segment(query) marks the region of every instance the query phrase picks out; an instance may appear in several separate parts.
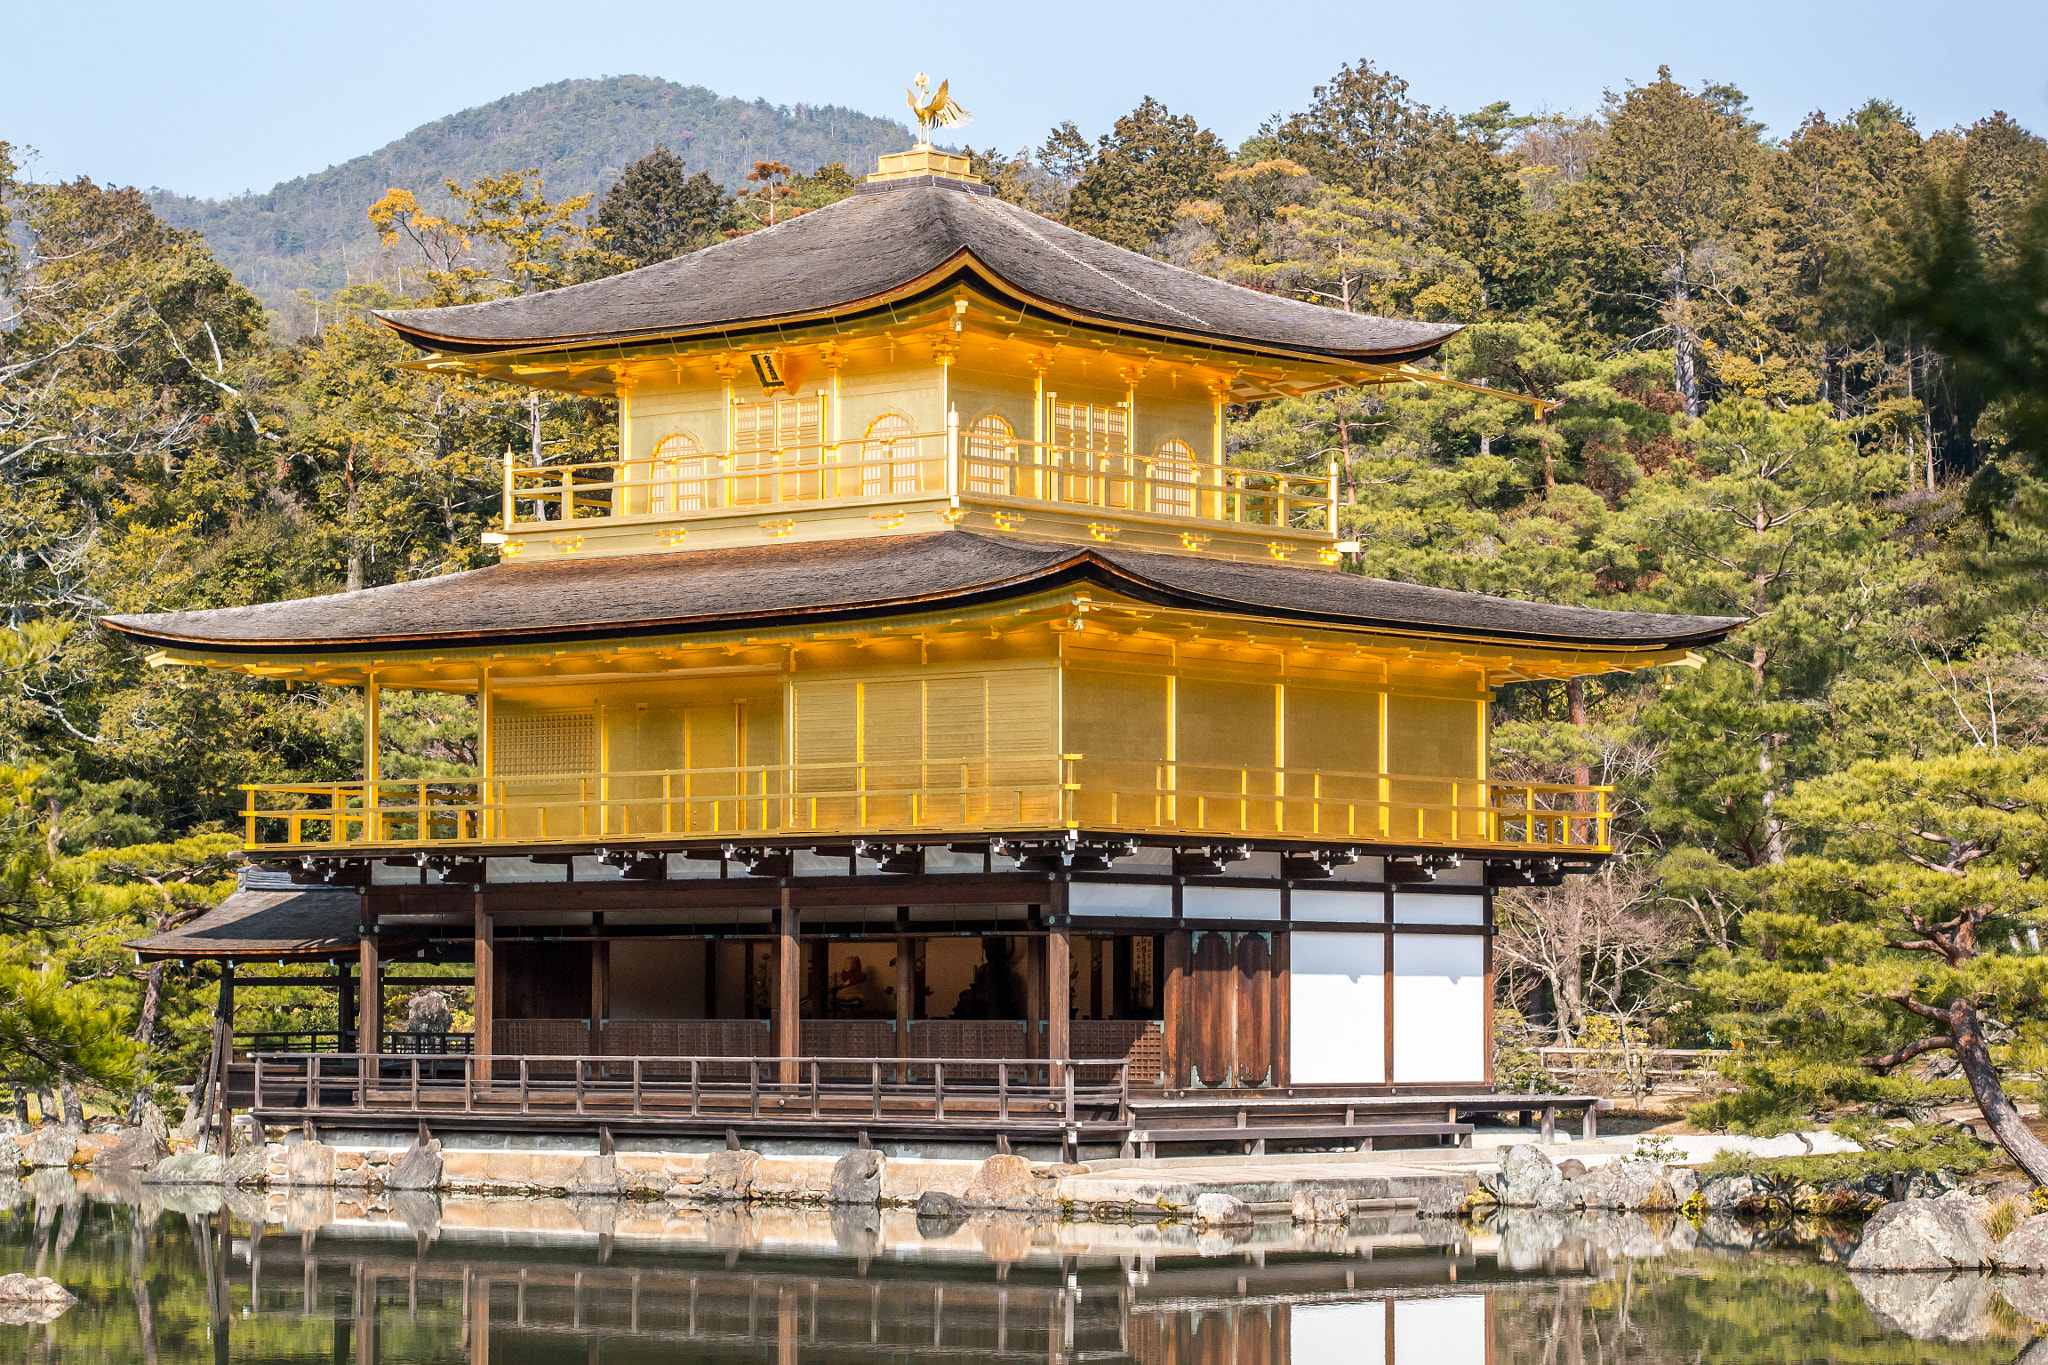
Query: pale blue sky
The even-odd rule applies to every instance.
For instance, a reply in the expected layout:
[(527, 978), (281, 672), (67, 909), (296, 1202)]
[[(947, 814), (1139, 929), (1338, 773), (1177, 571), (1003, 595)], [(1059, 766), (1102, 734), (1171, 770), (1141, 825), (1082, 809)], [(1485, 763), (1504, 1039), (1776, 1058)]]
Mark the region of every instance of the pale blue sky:
[(213, 196), (260, 188), (365, 153), (436, 117), (558, 79), (628, 73), (652, 75), (772, 103), (837, 103), (875, 114), (903, 114), (901, 88), (918, 69), (954, 80), (954, 93), (977, 117), (960, 135), (977, 145), (1034, 146), (1053, 123), (1070, 117), (1093, 136), (1149, 93), (1237, 142), (1272, 111), (1302, 108), (1314, 84), (1361, 56), (1407, 77), (1420, 100), (1462, 112), (1503, 97), (1519, 108), (1590, 112), (1606, 89), (1651, 79), (1660, 61), (1688, 84), (1711, 78), (1740, 86), (1773, 132), (1786, 133), (1814, 108), (1838, 114), (1876, 95), (1904, 105), (1924, 131), (1972, 121), (2000, 107), (2034, 130), (2048, 129), (2048, 3), (1733, 0), (1707, 7), (1588, 0), (1566, 4), (1192, 3), (1175, 6), (1043, 1), (992, 6), (636, 3), (438, 5), (225, 3), (61, 3), (16, 9), (0, 23), (10, 53), (0, 88), (0, 139), (37, 148), (39, 179), (78, 175)]

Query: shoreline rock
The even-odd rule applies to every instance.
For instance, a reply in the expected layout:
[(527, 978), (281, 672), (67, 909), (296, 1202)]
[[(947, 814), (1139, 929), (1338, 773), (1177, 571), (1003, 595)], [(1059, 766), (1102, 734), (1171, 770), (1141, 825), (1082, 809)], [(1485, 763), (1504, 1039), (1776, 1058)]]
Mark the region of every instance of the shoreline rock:
[(1914, 1199), (1885, 1204), (1865, 1224), (1859, 1241), (1846, 1266), (1852, 1272), (1942, 1271), (1985, 1268), (1992, 1264), (1994, 1247), (1975, 1212), (1965, 1202), (1947, 1199)]

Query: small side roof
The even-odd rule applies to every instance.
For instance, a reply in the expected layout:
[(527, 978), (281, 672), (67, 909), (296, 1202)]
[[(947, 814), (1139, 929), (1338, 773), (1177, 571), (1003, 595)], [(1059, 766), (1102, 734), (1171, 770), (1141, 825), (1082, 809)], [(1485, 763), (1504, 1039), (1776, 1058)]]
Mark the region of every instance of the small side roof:
[(361, 649), (425, 649), (507, 642), (553, 643), (820, 623), (969, 606), (1083, 582), (1160, 606), (1411, 635), (1586, 648), (1671, 649), (1712, 644), (1743, 623), (1737, 618), (1668, 615), (1551, 605), (1305, 568), (1016, 540), (957, 529), (936, 533), (574, 560), (505, 562), (483, 569), (356, 592), (237, 608), (105, 617), (107, 626), (154, 647), (249, 655)]
[(1373, 363), (1396, 363), (1423, 358), (1460, 329), (1457, 325), (1396, 320), (1304, 303), (1228, 284), (1103, 242), (965, 186), (909, 182), (863, 186), (868, 191), (788, 221), (678, 258), (582, 285), (470, 305), (380, 312), (377, 316), (423, 350), (462, 353), (582, 346), (737, 330), (858, 311), (948, 284), (961, 271), (975, 270), (1024, 306), (1038, 306), (1076, 319), (1159, 334)]
[(235, 958), (266, 959), (332, 956), (339, 952), (356, 952), (360, 941), (361, 899), (357, 890), (330, 887), (242, 888), (197, 919), (171, 931), (125, 944), (145, 959)]

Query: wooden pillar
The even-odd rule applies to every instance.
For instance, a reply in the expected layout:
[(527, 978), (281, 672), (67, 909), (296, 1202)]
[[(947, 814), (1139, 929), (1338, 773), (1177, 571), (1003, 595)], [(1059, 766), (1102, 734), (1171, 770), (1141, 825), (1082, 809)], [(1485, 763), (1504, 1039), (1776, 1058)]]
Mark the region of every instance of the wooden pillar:
[(1189, 1054), (1184, 1040), (1192, 946), (1190, 930), (1178, 928), (1165, 935), (1165, 960), (1163, 964), (1162, 1029), (1163, 1068), (1169, 1088), (1186, 1089), (1188, 1082)]
[(899, 907), (896, 916), (895, 1008), (896, 1020), (895, 1055), (900, 1058), (912, 1055), (910, 1047), (910, 1025), (915, 1016), (917, 986), (914, 961), (915, 953), (914, 943), (908, 932), (908, 907)]
[(358, 1052), (374, 1054), (382, 1051), (383, 991), (374, 914), (365, 903), (363, 928), (359, 942), (359, 964), (360, 1014)]
[(231, 1097), (228, 1084), (233, 1053), (235, 999), (234, 994), (234, 962), (230, 959), (222, 962), (217, 1011), (220, 1022), (221, 1045), (218, 1050), (219, 1070), (216, 1080), (221, 1128), (219, 1151), (223, 1158), (233, 1157), (233, 1119)]
[(776, 1055), (785, 1059), (778, 1068), (778, 1079), (785, 1084), (796, 1084), (799, 1069), (796, 1061), (801, 1043), (800, 1016), (801, 997), (799, 917), (789, 887), (782, 888), (777, 925), (776, 986), (771, 1009), (771, 1034)]
[(494, 930), (492, 919), (483, 908), (483, 897), (480, 889), (474, 897), (474, 973), (473, 1000), (474, 1028), (472, 1050), (475, 1055), (487, 1057), (493, 1053), (493, 1029), (496, 1000)]
[(1070, 1059), (1071, 973), (1071, 938), (1066, 925), (1062, 922), (1049, 930), (1045, 939), (1047, 990), (1046, 1054), (1050, 1059), (1065, 1060)]
[[(591, 965), (588, 1054), (592, 1056), (603, 1055), (603, 1025), (609, 1014), (610, 940), (601, 937), (593, 940), (591, 947)], [(601, 913), (593, 916), (595, 932), (602, 933), (603, 917)]]

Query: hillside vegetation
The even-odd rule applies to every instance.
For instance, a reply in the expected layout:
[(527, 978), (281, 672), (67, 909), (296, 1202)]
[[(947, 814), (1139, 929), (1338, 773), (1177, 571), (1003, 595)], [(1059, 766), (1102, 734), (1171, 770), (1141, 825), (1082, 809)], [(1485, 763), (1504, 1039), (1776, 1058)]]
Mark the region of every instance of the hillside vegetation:
[(804, 171), (835, 161), (865, 171), (880, 153), (905, 149), (911, 136), (901, 123), (834, 106), (784, 108), (640, 75), (555, 82), (436, 120), (367, 155), (255, 194), (222, 200), (196, 199), (164, 190), (151, 191), (150, 207), (168, 225), (202, 231), (213, 254), (270, 308), (282, 312), (300, 288), (323, 297), (351, 282), (378, 276), (379, 245), (364, 210), (392, 187), (410, 190), (427, 206), (446, 207), (445, 179), (469, 181), (513, 167), (538, 167), (555, 199), (603, 191), (630, 164), (661, 143), (721, 184), (737, 185), (757, 160), (781, 161)]

